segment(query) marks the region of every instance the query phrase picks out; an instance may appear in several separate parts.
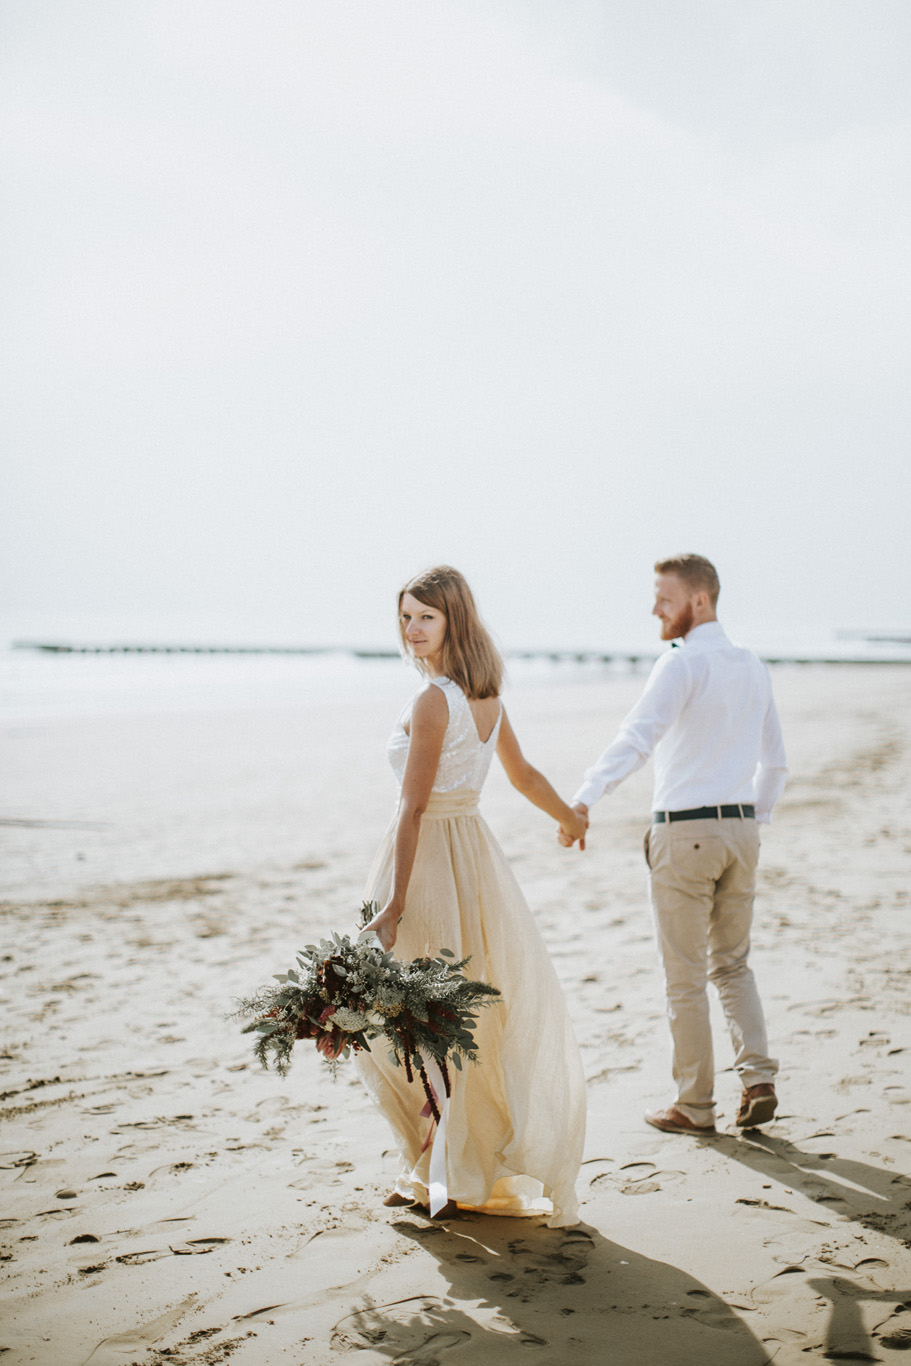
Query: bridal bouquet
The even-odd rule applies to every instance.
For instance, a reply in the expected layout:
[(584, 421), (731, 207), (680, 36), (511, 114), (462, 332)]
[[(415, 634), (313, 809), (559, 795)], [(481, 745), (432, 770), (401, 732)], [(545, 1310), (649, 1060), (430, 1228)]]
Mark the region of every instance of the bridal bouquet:
[[(427, 1078), (424, 1059), (433, 1059), (439, 1067), (449, 1095), (448, 1060), (461, 1070), (461, 1060), (478, 1061), (473, 1030), (476, 1010), (501, 995), (495, 986), (467, 979), (462, 970), (470, 959), (456, 962), (451, 951), (441, 948), (439, 957), (402, 962), (383, 950), (373, 934), (362, 935), (356, 942), (334, 933), (331, 939), (304, 948), (297, 956), (297, 967), (275, 975), (276, 985), (265, 986), (249, 998), (238, 1001), (234, 1019), (251, 1017), (241, 1032), (257, 1034), (253, 1053), (265, 1068), (272, 1059), (280, 1076), (289, 1071), (295, 1041), (310, 1039), (331, 1063), (361, 1049), (370, 1051), (370, 1040), (385, 1036), (394, 1063), (404, 1066), (409, 1082), (417, 1069), (434, 1117), (439, 1120), (437, 1100)], [(379, 908), (368, 902), (361, 909), (361, 924), (366, 924)]]

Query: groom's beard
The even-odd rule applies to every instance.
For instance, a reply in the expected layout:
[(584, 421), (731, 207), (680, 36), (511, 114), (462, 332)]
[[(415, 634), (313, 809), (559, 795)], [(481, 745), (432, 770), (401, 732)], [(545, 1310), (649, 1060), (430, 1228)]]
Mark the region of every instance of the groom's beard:
[(662, 624), (661, 639), (667, 641), (685, 637), (693, 627), (694, 619), (694, 612), (691, 604), (687, 603), (678, 615), (670, 621)]

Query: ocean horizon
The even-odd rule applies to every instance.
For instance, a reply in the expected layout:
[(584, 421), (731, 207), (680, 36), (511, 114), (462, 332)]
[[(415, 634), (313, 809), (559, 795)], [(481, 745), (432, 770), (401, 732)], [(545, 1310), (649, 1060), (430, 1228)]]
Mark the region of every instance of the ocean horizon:
[[(411, 665), (396, 654), (394, 642), (344, 645), (295, 645), (291, 643), (139, 633), (104, 636), (68, 633), (0, 637), (0, 718), (7, 722), (99, 715), (276, 707), (407, 697), (417, 677)], [(666, 646), (654, 639), (613, 645), (506, 649), (507, 693), (510, 687), (561, 684), (644, 674)], [(814, 639), (781, 632), (775, 639), (745, 641), (774, 667), (820, 663), (911, 663), (911, 633), (880, 628), (869, 632), (819, 633)]]

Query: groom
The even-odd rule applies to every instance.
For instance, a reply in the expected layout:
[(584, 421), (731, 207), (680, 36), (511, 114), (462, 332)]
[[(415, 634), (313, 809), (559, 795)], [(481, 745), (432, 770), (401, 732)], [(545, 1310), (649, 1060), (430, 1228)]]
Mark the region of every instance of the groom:
[[(617, 737), (588, 771), (573, 804), (586, 817), (591, 806), (654, 755), (654, 808), (645, 848), (659, 951), (665, 974), (676, 1098), (670, 1107), (645, 1113), (646, 1122), (667, 1132), (703, 1135), (714, 1133), (714, 1066), (707, 994), (708, 979), (719, 992), (743, 1090), (736, 1124), (745, 1128), (769, 1122), (778, 1106), (773, 1083), (778, 1063), (769, 1057), (764, 1017), (753, 975), (747, 963), (759, 841), (758, 824), (767, 823), (788, 775), (768, 670), (752, 652), (731, 643), (715, 615), (720, 584), (714, 566), (702, 556), (687, 554), (657, 562), (653, 614), (660, 619), (662, 640), (678, 644), (657, 660), (640, 699), (621, 724)], [(561, 831), (560, 842), (570, 847), (572, 840)]]

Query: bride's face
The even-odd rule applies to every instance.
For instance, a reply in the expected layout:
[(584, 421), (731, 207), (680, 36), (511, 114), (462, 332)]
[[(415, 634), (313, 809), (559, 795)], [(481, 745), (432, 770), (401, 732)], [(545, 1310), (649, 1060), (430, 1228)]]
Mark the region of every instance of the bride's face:
[(412, 656), (435, 667), (439, 667), (447, 628), (447, 619), (443, 612), (422, 603), (409, 593), (404, 593), (401, 604), (400, 619), (403, 635)]

